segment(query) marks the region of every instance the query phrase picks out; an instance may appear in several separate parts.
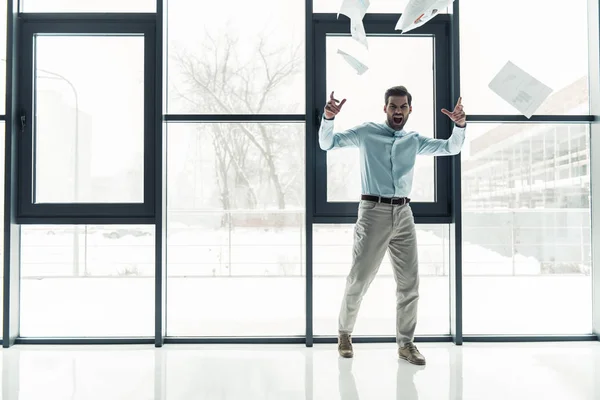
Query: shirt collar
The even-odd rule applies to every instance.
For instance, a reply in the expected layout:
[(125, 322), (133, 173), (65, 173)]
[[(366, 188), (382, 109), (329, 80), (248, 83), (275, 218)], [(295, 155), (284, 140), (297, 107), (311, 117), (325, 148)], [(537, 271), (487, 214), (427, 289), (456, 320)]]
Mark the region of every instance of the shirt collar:
[(384, 121), (382, 124), (383, 127), (386, 131), (387, 132), (395, 136), (402, 136), (406, 135), (407, 132), (403, 129), (399, 131), (396, 131), (387, 124), (387, 121)]

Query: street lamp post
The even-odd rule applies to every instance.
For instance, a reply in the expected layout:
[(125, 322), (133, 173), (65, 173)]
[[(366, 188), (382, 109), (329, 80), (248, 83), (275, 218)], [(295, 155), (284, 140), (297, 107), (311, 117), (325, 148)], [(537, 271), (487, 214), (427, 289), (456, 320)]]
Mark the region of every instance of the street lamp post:
[[(36, 72), (36, 78), (43, 79), (48, 79), (61, 80), (68, 84), (73, 93), (75, 102), (75, 123), (74, 146), (74, 202), (77, 203), (79, 199), (79, 106), (78, 93), (72, 82), (60, 74), (50, 71), (38, 68)], [(80, 271), (79, 248), (79, 225), (74, 225), (73, 242), (73, 272), (74, 276), (79, 276)], [(42, 72), (52, 76), (37, 76), (37, 72)]]
[[(72, 82), (60, 74), (50, 71), (38, 68), (36, 70), (36, 78), (61, 80), (68, 84), (74, 94), (75, 106), (75, 123), (74, 146), (75, 150), (74, 161), (74, 192), (75, 202), (79, 201), (79, 106), (78, 93)], [(75, 276), (79, 275), (79, 226), (75, 224), (73, 240), (73, 272)], [(43, 72), (52, 76), (37, 76), (37, 72)], [(6, 58), (0, 58), (0, 61), (6, 63)]]

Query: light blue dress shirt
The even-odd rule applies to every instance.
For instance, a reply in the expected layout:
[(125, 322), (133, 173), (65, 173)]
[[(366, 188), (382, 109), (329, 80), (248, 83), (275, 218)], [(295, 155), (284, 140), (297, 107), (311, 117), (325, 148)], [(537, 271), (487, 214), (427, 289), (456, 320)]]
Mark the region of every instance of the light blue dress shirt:
[(409, 197), (411, 192), (416, 155), (448, 156), (460, 153), (465, 139), (465, 128), (454, 126), (452, 134), (449, 139), (435, 139), (419, 135), (417, 132), (395, 131), (385, 123), (366, 123), (339, 133), (334, 133), (334, 121), (323, 118), (319, 130), (319, 142), (321, 149), (327, 151), (347, 147), (358, 147), (360, 155), (360, 163), (362, 194), (386, 197)]

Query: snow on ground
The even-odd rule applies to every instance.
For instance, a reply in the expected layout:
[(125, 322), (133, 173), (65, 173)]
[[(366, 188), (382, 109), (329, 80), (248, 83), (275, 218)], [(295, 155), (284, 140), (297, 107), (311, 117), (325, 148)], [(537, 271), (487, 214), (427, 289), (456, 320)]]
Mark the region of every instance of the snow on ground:
[[(170, 336), (220, 336), (303, 335), (305, 323), (305, 280), (301, 277), (282, 278), (274, 277), (225, 278), (221, 277), (169, 278), (167, 293), (167, 329)], [(149, 277), (125, 277), (121, 278), (70, 278), (24, 279), (21, 290), (21, 332), (23, 336), (152, 336), (154, 331), (154, 280)], [(468, 277), (463, 280), (463, 319), (465, 333), (576, 334), (591, 332), (591, 279), (585, 276), (548, 276), (544, 277)], [(375, 279), (363, 303), (355, 334), (394, 334), (395, 283), (392, 277), (380, 276)], [(444, 334), (449, 330), (449, 281), (447, 277), (425, 277), (421, 279), (418, 334)], [(314, 279), (314, 334), (335, 334), (340, 303), (345, 283), (343, 277), (319, 277)]]
[[(175, 229), (169, 232), (169, 252), (167, 300), (168, 334), (174, 336), (220, 336), (303, 335), (305, 327), (304, 235), (302, 226), (284, 229), (268, 228), (202, 229), (198, 227)], [(22, 227), (23, 267), (21, 332), (23, 336), (152, 336), (154, 331), (154, 260), (152, 228), (112, 227), (91, 227), (74, 237), (72, 229)], [(584, 333), (591, 331), (591, 277), (583, 275), (539, 275), (539, 261), (524, 257), (504, 257), (483, 247), (465, 243), (464, 314), (465, 333), (515, 333), (519, 334)], [(335, 334), (337, 315), (351, 257), (352, 225), (321, 225), (314, 228), (314, 333), (320, 335)], [(417, 335), (448, 333), (450, 286), (448, 274), (449, 247), (447, 225), (418, 227), (421, 265), (421, 295)], [(395, 285), (387, 258), (363, 303), (356, 334), (394, 334)], [(513, 262), (521, 271), (530, 271), (533, 276), (512, 276)], [(73, 256), (80, 260), (79, 266), (74, 269)], [(74, 244), (80, 251), (74, 254)]]
[[(204, 229), (196, 227), (169, 230), (168, 241), (168, 271), (171, 276), (293, 276), (304, 275), (305, 242), (303, 226), (282, 229), (268, 228)], [(82, 228), (77, 242), (73, 230), (39, 229), (23, 229), (23, 276), (70, 276), (74, 274), (74, 257), (79, 260), (79, 275), (104, 276), (120, 276), (125, 275), (148, 276), (154, 273), (154, 246), (153, 233), (151, 229), (114, 228), (91, 228), (86, 235)], [(314, 275), (346, 275), (351, 262), (353, 229), (351, 225), (317, 225), (314, 231), (313, 244)], [(517, 274), (540, 274), (540, 263), (534, 258), (517, 254), (513, 257), (505, 257), (490, 249), (469, 243), (463, 243), (464, 269), (465, 275), (482, 275), (513, 274), (513, 267)], [(449, 270), (450, 248), (448, 229), (444, 226), (418, 227), (419, 254), (421, 273), (425, 275), (447, 275)], [(387, 256), (382, 269), (382, 274), (392, 274)], [(74, 254), (75, 245), (80, 250)]]

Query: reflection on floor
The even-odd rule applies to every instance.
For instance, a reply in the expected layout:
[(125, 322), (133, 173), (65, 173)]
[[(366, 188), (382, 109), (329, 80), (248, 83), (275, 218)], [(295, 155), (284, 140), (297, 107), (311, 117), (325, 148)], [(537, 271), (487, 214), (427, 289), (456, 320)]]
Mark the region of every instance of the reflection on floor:
[(335, 399), (348, 400), (503, 399), (549, 399), (590, 400), (600, 398), (600, 342), (580, 343), (506, 344), (422, 344), (418, 346), (427, 359), (427, 367), (416, 367), (398, 359), (394, 344), (356, 344), (354, 360), (339, 359), (335, 345), (318, 345), (310, 349), (300, 345), (168, 345), (161, 349), (145, 346), (18, 346), (2, 350), (3, 379), (2, 400), (52, 399), (101, 400), (114, 399), (141, 399), (280, 400)]

